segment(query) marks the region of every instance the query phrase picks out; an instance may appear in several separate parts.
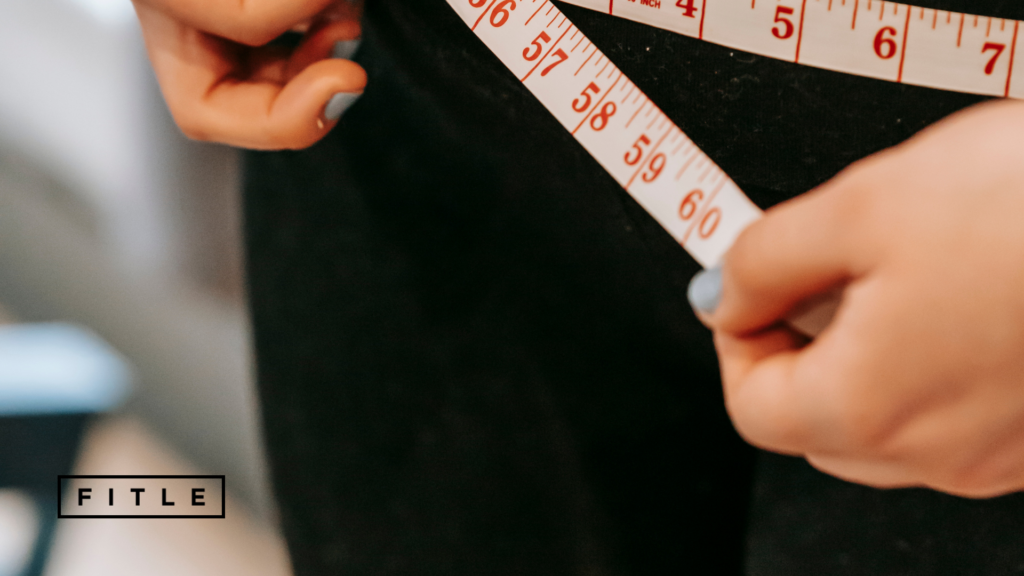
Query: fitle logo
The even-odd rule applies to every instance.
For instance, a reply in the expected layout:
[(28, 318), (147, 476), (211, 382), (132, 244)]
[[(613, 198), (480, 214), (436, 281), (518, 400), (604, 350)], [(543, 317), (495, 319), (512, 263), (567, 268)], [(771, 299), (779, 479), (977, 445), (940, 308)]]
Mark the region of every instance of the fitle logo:
[(225, 518), (225, 475), (184, 476), (62, 475), (58, 477), (58, 518)]

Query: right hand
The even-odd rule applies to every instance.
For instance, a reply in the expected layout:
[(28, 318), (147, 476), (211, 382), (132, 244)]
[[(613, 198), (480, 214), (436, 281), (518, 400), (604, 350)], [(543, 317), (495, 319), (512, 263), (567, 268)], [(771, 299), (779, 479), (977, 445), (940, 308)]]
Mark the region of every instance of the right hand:
[[(336, 43), (360, 38), (360, 6), (346, 0), (133, 0), (142, 28), (149, 56), (169, 108), (180, 129), (190, 138), (255, 149), (300, 149), (314, 144), (330, 131), (344, 107), (361, 94), (366, 82), (366, 71), (351, 61), (331, 57)], [(266, 45), (286, 31), (305, 29), (303, 40), (296, 49)]]
[[(864, 160), (814, 191), (777, 206), (743, 232), (726, 256), (718, 284), (720, 300), (700, 313), (713, 330), (722, 370), (727, 408), (740, 434), (754, 445), (777, 452), (804, 456), (815, 468), (846, 480), (883, 488), (922, 486), (961, 496), (986, 498), (1024, 490), (1024, 226), (1024, 102), (1004, 101), (979, 105), (943, 120), (903, 144)], [(791, 331), (784, 322), (801, 301), (843, 287), (843, 300), (832, 323), (812, 342)]]

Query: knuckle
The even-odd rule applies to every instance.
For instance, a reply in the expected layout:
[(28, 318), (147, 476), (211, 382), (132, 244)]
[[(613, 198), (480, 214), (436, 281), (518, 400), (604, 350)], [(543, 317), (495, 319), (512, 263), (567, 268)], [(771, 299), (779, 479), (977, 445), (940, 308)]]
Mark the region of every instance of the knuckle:
[[(291, 9), (285, 9), (282, 4), (241, 0), (238, 15), (231, 24), (232, 39), (240, 43), (255, 47), (265, 45), (287, 31), (300, 17), (300, 11), (308, 18), (316, 14), (316, 10), (306, 9), (295, 12)], [(328, 2), (321, 0), (320, 4), (326, 5)]]
[(180, 110), (174, 110), (172, 115), (180, 131), (188, 138), (192, 140), (205, 142), (210, 140), (210, 134), (208, 129), (197, 114)]
[(1003, 474), (991, 466), (973, 464), (975, 465), (959, 465), (944, 474), (941, 481), (932, 485), (937, 490), (964, 497), (979, 499), (990, 498), (1002, 495), (1010, 491), (1005, 487)]
[(725, 398), (725, 405), (726, 411), (738, 435), (745, 441), (754, 446), (762, 448), (769, 448), (765, 444), (765, 438), (760, 426), (757, 425), (757, 420), (749, 413), (743, 400), (736, 394), (726, 393)]
[(728, 253), (726, 259), (726, 267), (731, 280), (742, 286), (754, 286), (761, 277), (757, 268), (760, 259), (758, 251), (760, 232), (760, 221), (752, 224), (742, 231)]
[(220, 23), (217, 30), (210, 30), (218, 35), (238, 43), (251, 47), (257, 47), (265, 45), (287, 31), (272, 14), (245, 7), (238, 16), (228, 21)]
[(849, 449), (857, 453), (881, 456), (889, 453), (897, 428), (895, 418), (883, 403), (869, 401), (871, 395), (863, 391), (858, 387), (846, 387), (825, 411), (836, 437)]
[(280, 149), (298, 150), (309, 146), (305, 142), (304, 134), (280, 122), (269, 121), (263, 133), (263, 139), (268, 147)]
[(942, 492), (962, 497), (979, 499), (988, 497), (992, 495), (991, 490), (987, 490), (985, 486), (977, 480), (973, 478), (956, 476), (958, 477), (934, 484), (933, 487)]
[(838, 235), (843, 235), (859, 223), (875, 221), (875, 212), (879, 205), (876, 196), (884, 188), (878, 184), (877, 158), (870, 158), (861, 161), (847, 169), (827, 192), (833, 195), (832, 200), (835, 204), (835, 209), (830, 212), (829, 228)]
[(776, 417), (766, 420), (763, 413), (749, 402), (745, 402), (733, 395), (726, 395), (726, 410), (738, 435), (747, 443), (758, 448), (771, 451), (791, 451), (801, 446), (806, 442), (808, 429), (805, 422), (793, 417)]
[(249, 23), (243, 22), (231, 28), (228, 32), (229, 38), (238, 43), (251, 47), (259, 47), (268, 44), (280, 35), (279, 31), (270, 27), (264, 23), (260, 22)]

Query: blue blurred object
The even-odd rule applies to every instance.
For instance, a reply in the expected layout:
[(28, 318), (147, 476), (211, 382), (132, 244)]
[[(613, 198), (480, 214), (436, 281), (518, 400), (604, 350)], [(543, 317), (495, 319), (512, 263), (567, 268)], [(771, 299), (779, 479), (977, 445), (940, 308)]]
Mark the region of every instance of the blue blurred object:
[(0, 325), (0, 488), (13, 488), (23, 492), (37, 505), (40, 522), (30, 551), (26, 551), (29, 559), (19, 576), (41, 576), (51, 547), (56, 523), (58, 494), (53, 490), (58, 475), (70, 474), (86, 424), (93, 415), (111, 410), (120, 405), (128, 395), (132, 374), (126, 361), (102, 339), (87, 329), (64, 323)]
[(131, 373), (127, 364), (116, 351), (92, 332), (70, 324), (50, 323), (0, 326), (0, 416), (87, 413), (105, 412), (119, 406), (127, 395), (130, 387)]

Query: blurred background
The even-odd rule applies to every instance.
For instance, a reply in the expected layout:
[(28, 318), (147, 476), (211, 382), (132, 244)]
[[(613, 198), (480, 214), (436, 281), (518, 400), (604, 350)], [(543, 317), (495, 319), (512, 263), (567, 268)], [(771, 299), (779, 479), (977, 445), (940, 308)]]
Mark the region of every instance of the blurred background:
[[(57, 524), (52, 552), (43, 572), (50, 575), (204, 573), (288, 574), (287, 561), (276, 527), (263, 453), (252, 372), (240, 249), (239, 158), (233, 149), (190, 142), (180, 135), (165, 108), (147, 60), (129, 0), (1, 0), (0, 5), (0, 323), (16, 352), (5, 355), (0, 337), (0, 442), (23, 447), (0, 455), (0, 576), (22, 574), (33, 561), (16, 544), (50, 518), (3, 478), (60, 450), (54, 437), (44, 440), (22, 421), (66, 421), (69, 414), (99, 413), (75, 420), (61, 442), (71, 445), (69, 465), (75, 474), (226, 474), (229, 494), (228, 519), (195, 521), (69, 520)], [(28, 409), (17, 402), (51, 384), (61, 390), (107, 390), (87, 408), (54, 400)], [(91, 371), (75, 368), (83, 355), (104, 356), (105, 366), (120, 364), (124, 370)], [(34, 332), (33, 354), (25, 354), (24, 327), (61, 327), (65, 330)], [(69, 329), (78, 334), (77, 341), (44, 336)]]

